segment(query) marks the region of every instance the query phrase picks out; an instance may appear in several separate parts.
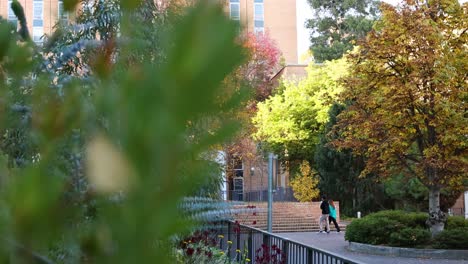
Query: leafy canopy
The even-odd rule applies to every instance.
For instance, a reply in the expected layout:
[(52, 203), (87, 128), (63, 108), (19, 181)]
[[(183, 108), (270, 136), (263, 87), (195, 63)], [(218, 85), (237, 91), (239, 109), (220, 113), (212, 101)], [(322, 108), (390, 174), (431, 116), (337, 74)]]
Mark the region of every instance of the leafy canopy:
[(440, 214), (439, 190), (444, 186), (460, 187), (467, 177), (468, 163), (467, 157), (468, 151), (468, 121), (466, 117), (467, 81), (466, 70), (468, 66), (467, 48), (468, 4), (461, 5), (454, 0), (408, 1), (399, 9), (387, 4), (382, 4), (383, 17), (360, 45), (359, 52), (350, 56), (352, 66), (350, 75), (344, 80), (346, 88), (341, 98), (351, 104), (340, 116), (335, 130), (342, 138), (335, 140), (335, 145), (344, 148), (351, 148), (355, 153), (366, 157), (366, 167), (362, 175), (375, 172), (382, 176), (396, 175), (400, 173), (417, 177), (430, 189), (429, 208), (431, 213)]
[(307, 0), (314, 11), (314, 18), (308, 21), (307, 27), (311, 29), (311, 37), (310, 35), (311, 44), (310, 48), (316, 62), (322, 62), (328, 60), (340, 59), (347, 51), (352, 50), (356, 40), (364, 37), (371, 30), (373, 23), (378, 16), (378, 5), (381, 1), (369, 0), (343, 0), (339, 1), (321, 0)]
[(327, 62), (322, 65), (310, 65), (307, 70), (308, 72), (307, 78), (298, 83), (290, 82), (283, 82), (283, 87), (280, 87), (278, 93), (272, 96), (264, 102), (258, 104), (258, 111), (256, 115), (252, 120), (257, 129), (255, 135), (256, 139), (266, 142), (276, 153), (291, 160), (312, 160), (314, 149), (318, 141), (318, 134), (321, 130), (328, 119), (328, 111), (332, 101), (343, 88), (337, 81), (347, 73), (347, 64), (345, 59), (335, 61)]
[(467, 5), (460, 7), (457, 1), (442, 0), (425, 3), (408, 2), (401, 10), (383, 3), (383, 18), (360, 46), (359, 52), (350, 56), (352, 63), (352, 73), (345, 80), (346, 89), (342, 95), (342, 99), (352, 101), (351, 106), (339, 116), (340, 120), (336, 129), (344, 139), (335, 141), (337, 146), (352, 148), (356, 153), (364, 154), (368, 160), (367, 167), (363, 174), (375, 171), (386, 174), (402, 170), (420, 177), (427, 185), (441, 185), (460, 184), (466, 175), (467, 162), (466, 157), (468, 143), (465, 136), (468, 131), (465, 103), (467, 97), (466, 84), (467, 50), (466, 43)]

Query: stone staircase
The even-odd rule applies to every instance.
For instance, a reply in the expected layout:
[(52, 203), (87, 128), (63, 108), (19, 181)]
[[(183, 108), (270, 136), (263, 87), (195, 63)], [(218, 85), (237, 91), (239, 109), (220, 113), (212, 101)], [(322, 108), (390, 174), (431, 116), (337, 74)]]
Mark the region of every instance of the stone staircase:
[[(272, 228), (274, 233), (293, 232), (315, 232), (319, 230), (318, 220), (321, 214), (320, 206), (320, 202), (310, 202), (306, 203), (294, 202), (273, 202), (273, 212), (272, 216), (273, 220)], [(248, 205), (234, 206), (242, 211), (235, 215), (235, 219), (242, 224), (265, 230), (267, 229), (267, 203), (263, 202), (257, 203), (249, 203)], [(338, 217), (338, 222), (342, 231), (345, 231), (345, 224), (339, 221), (339, 214)], [(332, 231), (336, 231), (332, 222), (330, 226)], [(338, 210), (339, 212), (339, 207), (338, 202), (335, 202)]]

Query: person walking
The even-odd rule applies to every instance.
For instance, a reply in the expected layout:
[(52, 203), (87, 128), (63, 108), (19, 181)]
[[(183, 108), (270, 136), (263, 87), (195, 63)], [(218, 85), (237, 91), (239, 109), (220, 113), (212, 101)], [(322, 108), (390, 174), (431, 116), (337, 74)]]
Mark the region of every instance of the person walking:
[(332, 221), (333, 222), (335, 227), (338, 233), (339, 231), (340, 233), (340, 229), (338, 224), (337, 223), (336, 219), (337, 217), (335, 204), (334, 204), (333, 200), (330, 199), (329, 202), (329, 212), (330, 210), (329, 219), (329, 225)]
[(325, 220), (326, 226), (326, 230), (324, 230), (328, 233), (330, 232), (329, 223), (329, 219), (330, 209), (329, 204), (327, 201), (326, 196), (322, 196), (322, 201), (320, 205), (320, 208), (322, 212), (322, 214), (319, 221), (319, 226), (320, 230), (319, 233), (323, 233), (323, 227), (322, 225)]

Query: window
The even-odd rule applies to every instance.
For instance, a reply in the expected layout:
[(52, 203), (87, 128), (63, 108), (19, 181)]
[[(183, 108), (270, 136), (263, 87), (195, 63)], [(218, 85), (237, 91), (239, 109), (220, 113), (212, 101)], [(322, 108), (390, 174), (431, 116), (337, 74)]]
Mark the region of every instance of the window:
[(41, 0), (34, 0), (33, 5), (33, 19), (36, 20), (42, 20), (43, 18), (43, 1)]
[(66, 24), (69, 20), (69, 16), (68, 12), (65, 12), (64, 9), (63, 0), (59, 0), (58, 3), (58, 18), (59, 22)]
[(239, 0), (230, 0), (230, 18), (234, 20), (240, 20), (240, 5)]
[(234, 177), (243, 177), (243, 172), (244, 168), (243, 166), (243, 162), (241, 158), (237, 156), (234, 156), (232, 162), (233, 173)]
[(33, 27), (33, 41), (36, 42), (42, 42), (42, 37), (44, 34), (43, 27)]
[(18, 22), (17, 18), (14, 13), (11, 7), (12, 1), (13, 0), (9, 0), (8, 3), (8, 21), (13, 24), (17, 27), (18, 26)]
[(42, 42), (42, 37), (44, 33), (43, 28), (43, 0), (34, 0), (33, 3), (33, 41), (38, 42)]
[(254, 0), (254, 32), (258, 34), (260, 33), (264, 33), (264, 7), (263, 0)]

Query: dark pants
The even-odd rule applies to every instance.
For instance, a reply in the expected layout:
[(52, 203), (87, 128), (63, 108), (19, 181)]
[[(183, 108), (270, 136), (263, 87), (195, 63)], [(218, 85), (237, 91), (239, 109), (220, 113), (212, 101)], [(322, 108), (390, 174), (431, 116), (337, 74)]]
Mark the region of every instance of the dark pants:
[(333, 222), (337, 231), (338, 231), (339, 233), (340, 229), (337, 223), (335, 218), (331, 216), (329, 216), (329, 223)]

